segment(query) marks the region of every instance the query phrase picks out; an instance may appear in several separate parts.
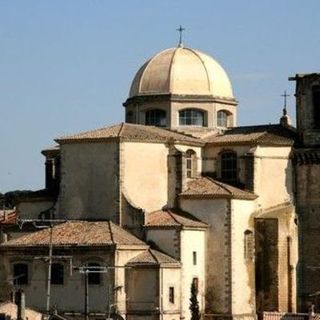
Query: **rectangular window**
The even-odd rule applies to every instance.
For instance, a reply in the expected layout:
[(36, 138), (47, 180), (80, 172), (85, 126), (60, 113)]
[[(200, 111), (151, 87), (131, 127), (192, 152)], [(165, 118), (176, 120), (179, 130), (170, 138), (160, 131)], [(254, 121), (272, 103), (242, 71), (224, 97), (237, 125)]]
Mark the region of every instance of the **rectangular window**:
[(88, 284), (91, 285), (99, 285), (101, 282), (101, 273), (99, 272), (101, 268), (100, 264), (96, 263), (88, 263), (88, 266), (90, 271), (88, 274)]
[(228, 183), (233, 184), (237, 182), (237, 155), (235, 152), (231, 151), (226, 151), (221, 154), (221, 180)]
[(62, 264), (58, 263), (53, 263), (51, 267), (51, 284), (59, 285), (63, 285), (64, 283), (64, 267)]
[(14, 279), (13, 280), (15, 285), (27, 285), (28, 283), (28, 265), (25, 263), (15, 263), (13, 267), (13, 275)]
[(186, 159), (186, 164), (187, 178), (191, 178), (192, 176), (192, 161), (191, 156)]
[(198, 291), (199, 283), (199, 281), (197, 277), (193, 278), (193, 283), (197, 291)]
[(197, 265), (197, 252), (194, 251), (193, 254), (193, 265)]
[(169, 287), (169, 301), (170, 303), (174, 303), (174, 287)]

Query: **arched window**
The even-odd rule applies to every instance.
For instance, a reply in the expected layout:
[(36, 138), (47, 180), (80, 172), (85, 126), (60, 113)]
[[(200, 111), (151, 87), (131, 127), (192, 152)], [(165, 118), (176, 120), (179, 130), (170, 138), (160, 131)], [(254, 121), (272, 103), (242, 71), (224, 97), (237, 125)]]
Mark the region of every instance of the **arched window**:
[(228, 127), (229, 125), (229, 119), (230, 113), (225, 110), (221, 110), (217, 112), (217, 126), (220, 127)]
[(53, 263), (51, 267), (51, 284), (62, 285), (64, 284), (64, 268), (63, 264), (59, 263)]
[(180, 111), (179, 112), (179, 125), (184, 126), (203, 126), (205, 125), (204, 112), (200, 110), (196, 109), (185, 109)]
[(245, 260), (252, 260), (254, 257), (254, 241), (253, 232), (250, 230), (246, 230), (244, 233), (244, 256)]
[(90, 273), (88, 273), (88, 284), (91, 285), (99, 285), (101, 282), (101, 272), (100, 274), (99, 270), (95, 270), (98, 272), (94, 272), (95, 267), (97, 267), (97, 269), (101, 266), (99, 265), (101, 264), (92, 262), (93, 263), (88, 263), (88, 266), (92, 268), (90, 268)]
[(192, 178), (196, 176), (197, 172), (197, 156), (195, 151), (190, 149), (186, 151), (186, 174), (187, 178)]
[(221, 161), (221, 180), (228, 183), (236, 183), (237, 181), (237, 156), (235, 152), (231, 151), (225, 151), (220, 155)]
[(163, 127), (167, 126), (166, 111), (158, 109), (153, 109), (145, 112), (145, 124), (148, 125), (152, 125), (156, 126)]
[(24, 263), (15, 263), (13, 266), (13, 280), (15, 285), (27, 285), (28, 283), (29, 275), (28, 264)]

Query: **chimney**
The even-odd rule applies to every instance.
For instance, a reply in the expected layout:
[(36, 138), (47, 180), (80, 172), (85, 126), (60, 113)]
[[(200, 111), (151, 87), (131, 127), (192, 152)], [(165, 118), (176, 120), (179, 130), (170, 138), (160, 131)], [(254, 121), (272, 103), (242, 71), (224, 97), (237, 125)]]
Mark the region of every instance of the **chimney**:
[(17, 320), (26, 320), (25, 311), (25, 294), (23, 290), (21, 289), (19, 289), (17, 293)]

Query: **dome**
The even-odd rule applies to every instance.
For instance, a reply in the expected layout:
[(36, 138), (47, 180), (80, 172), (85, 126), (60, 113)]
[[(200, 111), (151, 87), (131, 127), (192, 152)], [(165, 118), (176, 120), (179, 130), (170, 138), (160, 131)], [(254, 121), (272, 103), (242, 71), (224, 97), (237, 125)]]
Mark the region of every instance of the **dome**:
[(206, 95), (234, 100), (231, 83), (226, 73), (219, 63), (209, 56), (196, 50), (184, 47), (177, 47), (164, 50), (159, 53), (146, 62), (139, 70), (135, 76), (130, 89), (129, 98), (136, 96), (156, 95), (167, 94), (196, 95)]

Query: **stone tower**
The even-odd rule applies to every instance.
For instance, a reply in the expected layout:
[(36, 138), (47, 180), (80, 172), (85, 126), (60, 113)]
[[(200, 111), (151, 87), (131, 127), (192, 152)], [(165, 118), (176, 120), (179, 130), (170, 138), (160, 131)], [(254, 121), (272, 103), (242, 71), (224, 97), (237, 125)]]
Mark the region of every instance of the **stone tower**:
[(319, 312), (320, 308), (320, 251), (319, 247), (320, 239), (320, 73), (314, 73), (312, 74), (298, 74), (294, 77), (288, 79), (296, 81), (296, 107), (298, 140), (294, 156), (295, 164), (296, 194), (296, 208), (298, 216), (299, 238), (299, 256), (298, 295), (299, 307), (300, 311), (306, 311), (313, 302)]

